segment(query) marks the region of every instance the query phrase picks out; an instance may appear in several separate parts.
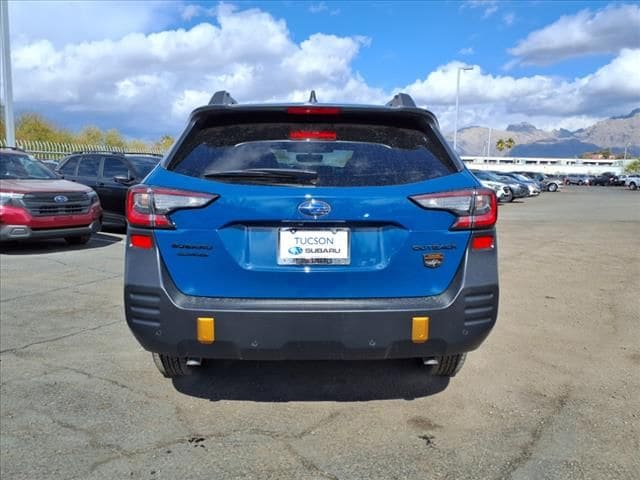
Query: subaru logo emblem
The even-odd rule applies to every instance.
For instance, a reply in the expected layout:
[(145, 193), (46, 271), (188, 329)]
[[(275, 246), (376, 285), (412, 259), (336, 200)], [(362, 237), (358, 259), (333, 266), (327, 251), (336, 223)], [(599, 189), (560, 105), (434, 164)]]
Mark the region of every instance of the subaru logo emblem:
[(327, 203), (323, 201), (319, 200), (312, 199), (301, 203), (298, 207), (298, 211), (304, 215), (316, 218), (327, 215), (331, 210), (331, 206)]
[(288, 249), (288, 252), (293, 255), (300, 255), (303, 251), (302, 247), (294, 246)]
[(53, 198), (53, 200), (57, 203), (64, 203), (68, 201), (68, 197), (67, 197), (63, 195), (58, 195)]

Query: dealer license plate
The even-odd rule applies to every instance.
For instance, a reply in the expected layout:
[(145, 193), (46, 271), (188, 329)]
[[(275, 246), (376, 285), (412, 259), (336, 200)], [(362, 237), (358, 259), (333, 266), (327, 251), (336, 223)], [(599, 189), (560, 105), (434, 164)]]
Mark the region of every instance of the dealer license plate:
[(297, 229), (287, 229), (279, 229), (278, 256), (278, 264), (284, 265), (299, 264), (315, 264), (346, 265), (350, 263), (350, 230), (342, 228), (317, 230)]

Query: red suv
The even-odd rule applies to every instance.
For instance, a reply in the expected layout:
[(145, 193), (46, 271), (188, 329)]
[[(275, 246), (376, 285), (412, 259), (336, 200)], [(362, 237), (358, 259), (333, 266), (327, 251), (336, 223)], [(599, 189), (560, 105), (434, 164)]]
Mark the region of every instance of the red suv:
[(15, 240), (63, 238), (70, 244), (83, 244), (88, 242), (92, 233), (97, 232), (101, 227), (102, 210), (97, 194), (89, 187), (61, 179), (44, 165), (21, 150), (0, 148), (0, 242)]

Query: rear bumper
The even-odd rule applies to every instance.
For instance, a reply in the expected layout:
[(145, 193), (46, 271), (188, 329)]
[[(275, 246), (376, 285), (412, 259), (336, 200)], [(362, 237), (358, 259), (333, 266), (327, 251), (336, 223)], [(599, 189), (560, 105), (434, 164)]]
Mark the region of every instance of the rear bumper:
[[(125, 274), (125, 309), (127, 323), (140, 344), (149, 351), (183, 357), (268, 360), (303, 359), (374, 359), (424, 357), (472, 351), (482, 343), (495, 324), (498, 308), (497, 249), (468, 252), (449, 288), (440, 295), (428, 297), (314, 300), (216, 298), (188, 296), (177, 290), (155, 249), (144, 250), (128, 247)], [(200, 344), (196, 339), (197, 317), (213, 317), (215, 321), (215, 341), (211, 344)], [(423, 343), (413, 343), (411, 339), (412, 317), (429, 317), (429, 339)]]
[(46, 229), (33, 229), (25, 225), (4, 225), (0, 226), (0, 241), (26, 240), (31, 239), (47, 239), (71, 237), (77, 236), (90, 235), (98, 231), (100, 227), (100, 221), (96, 220), (88, 225), (77, 227), (58, 228)]

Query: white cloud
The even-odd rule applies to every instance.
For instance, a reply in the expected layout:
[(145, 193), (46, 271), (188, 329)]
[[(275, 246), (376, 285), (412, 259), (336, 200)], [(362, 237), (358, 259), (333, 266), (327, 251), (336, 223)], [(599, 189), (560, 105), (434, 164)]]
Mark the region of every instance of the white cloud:
[(503, 23), (507, 26), (512, 26), (516, 19), (516, 15), (512, 12), (503, 15), (502, 17)]
[(328, 7), (326, 3), (324, 2), (321, 2), (317, 3), (312, 3), (309, 7), (309, 12), (314, 14), (323, 12), (328, 11)]
[(458, 51), (459, 54), (467, 56), (468, 55), (473, 55), (475, 52), (473, 48), (474, 47), (466, 47), (468, 48), (463, 48)]
[[(213, 15), (213, 23), (202, 22), (189, 29), (165, 30), (152, 33), (131, 33), (123, 36), (61, 45), (53, 41), (38, 39), (17, 45), (13, 50), (15, 99), (18, 110), (56, 111), (59, 118), (91, 118), (85, 123), (98, 123), (151, 137), (166, 133), (177, 134), (192, 109), (206, 103), (216, 90), (227, 89), (241, 102), (272, 101), (307, 101), (310, 89), (316, 89), (320, 102), (385, 103), (399, 90), (412, 94), (419, 105), (432, 109), (439, 117), (444, 131), (452, 126), (457, 68), (466, 64), (453, 62), (441, 66), (410, 83), (387, 90), (372, 85), (353, 68), (354, 61), (371, 40), (360, 36), (341, 36), (316, 33), (298, 43), (293, 40), (285, 21), (258, 9), (239, 10), (225, 3), (205, 11), (179, 10), (197, 16)], [(574, 79), (537, 75), (522, 77), (489, 74), (479, 65), (461, 75), (461, 126), (479, 124), (503, 127), (508, 123), (528, 120), (540, 127), (583, 125), (589, 119), (624, 113), (640, 105), (640, 82), (629, 81), (640, 77), (640, 49), (624, 49), (609, 63), (593, 73)], [(472, 49), (462, 49), (459, 54), (472, 53)]]
[(510, 54), (520, 58), (516, 61), (524, 64), (541, 65), (546, 65), (558, 62), (566, 59), (590, 54), (617, 53), (624, 48), (640, 48), (640, 5), (634, 4), (626, 5), (614, 4), (599, 11), (583, 10), (574, 15), (563, 16), (553, 23), (544, 28), (531, 32), (525, 39), (520, 41), (515, 47), (508, 50)]
[(483, 13), (482, 18), (486, 19), (490, 17), (499, 10), (499, 2), (496, 0), (466, 0), (461, 6), (462, 9), (468, 8), (475, 9), (482, 9)]
[(145, 33), (164, 29), (171, 23), (182, 7), (181, 2), (171, 3), (158, 0), (120, 0), (77, 2), (54, 0), (22, 0), (9, 2), (10, 20), (10, 28), (13, 46), (24, 44), (39, 40), (46, 39), (57, 47), (70, 43), (109, 39), (117, 39), (131, 32)]

